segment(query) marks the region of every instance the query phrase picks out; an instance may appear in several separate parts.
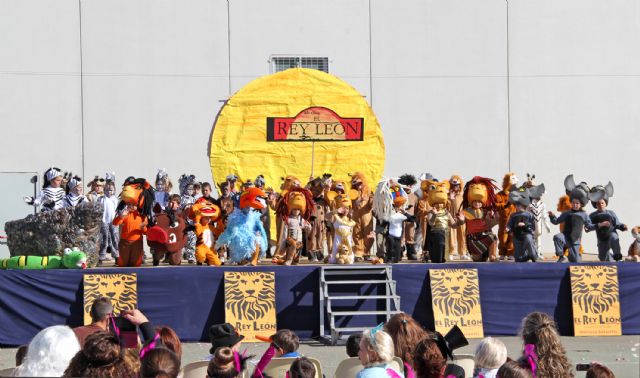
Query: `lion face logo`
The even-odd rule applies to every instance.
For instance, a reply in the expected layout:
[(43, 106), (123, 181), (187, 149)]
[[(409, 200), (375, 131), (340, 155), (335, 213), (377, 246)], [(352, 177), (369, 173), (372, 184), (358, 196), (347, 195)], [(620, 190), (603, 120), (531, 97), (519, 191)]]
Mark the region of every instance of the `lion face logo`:
[(241, 320), (257, 320), (266, 316), (268, 311), (275, 309), (275, 277), (273, 272), (244, 272), (240, 273), (230, 272), (225, 272), (225, 307), (232, 312), (236, 319)]
[(433, 304), (438, 307), (441, 312), (447, 316), (463, 316), (471, 313), (472, 309), (479, 304), (479, 297), (478, 274), (476, 270), (468, 269), (445, 269), (441, 270), (432, 270), (431, 274), (432, 296)]
[(583, 266), (571, 270), (571, 279), (573, 286), (573, 303), (578, 305), (584, 313), (599, 314), (607, 312), (614, 303), (619, 302), (616, 294), (618, 291), (617, 274), (617, 270), (611, 267)]
[(133, 274), (88, 274), (84, 275), (84, 311), (86, 316), (90, 313), (90, 309), (94, 301), (101, 297), (109, 297), (114, 309), (114, 315), (118, 315), (122, 311), (136, 308), (137, 302), (137, 278), (135, 273)]

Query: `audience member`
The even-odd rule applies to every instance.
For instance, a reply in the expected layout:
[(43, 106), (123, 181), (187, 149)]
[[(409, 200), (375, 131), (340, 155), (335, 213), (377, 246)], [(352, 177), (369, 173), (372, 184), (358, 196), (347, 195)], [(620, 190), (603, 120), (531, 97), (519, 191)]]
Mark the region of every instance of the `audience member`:
[(316, 375), (316, 370), (314, 365), (308, 358), (304, 357), (300, 357), (295, 360), (291, 365), (289, 372), (289, 378), (314, 378)]
[(507, 351), (506, 347), (502, 341), (496, 338), (488, 337), (483, 339), (476, 348), (474, 357), (475, 365), (474, 377), (495, 378), (498, 370), (507, 360)]
[(242, 373), (246, 368), (246, 361), (253, 356), (245, 356), (241, 355), (236, 351), (229, 347), (218, 347), (216, 350), (208, 366), (207, 373), (207, 378), (233, 378), (240, 377)]
[(430, 333), (424, 330), (417, 321), (414, 320), (410, 315), (403, 313), (399, 313), (390, 318), (390, 319), (385, 326), (385, 331), (393, 338), (395, 355), (401, 359), (410, 367), (412, 367), (413, 359), (413, 353), (417, 344), (426, 337), (431, 335)]
[(85, 343), (81, 351), (74, 356), (64, 374), (64, 377), (132, 377), (137, 376), (137, 372), (126, 362), (124, 357), (125, 353), (121, 347), (118, 339), (113, 333), (100, 331), (90, 335), (85, 339)]
[(27, 352), (22, 364), (15, 369), (14, 376), (28, 376), (32, 377), (43, 376), (61, 376), (69, 364), (69, 362), (80, 349), (78, 341), (72, 329), (67, 326), (53, 326), (44, 329), (35, 336), (27, 347)]
[(162, 346), (174, 352), (180, 360), (182, 357), (182, 348), (180, 339), (172, 328), (165, 326), (161, 326), (154, 329), (159, 336)]
[(414, 352), (413, 367), (415, 370), (416, 377), (423, 378), (465, 378), (465, 372), (463, 368), (454, 364), (447, 364), (447, 359), (438, 343), (436, 336), (429, 336), (418, 343)]
[(586, 373), (585, 378), (615, 378), (615, 376), (611, 370), (605, 366), (601, 364), (597, 363), (592, 363), (590, 368), (588, 369)]
[(93, 301), (90, 310), (90, 314), (92, 321), (91, 325), (77, 327), (73, 329), (79, 341), (80, 347), (84, 346), (84, 344), (86, 337), (93, 333), (100, 331), (109, 331), (109, 319), (113, 312), (113, 307), (109, 298), (105, 297), (100, 297)]
[[(509, 360), (500, 367), (497, 372), (497, 378), (533, 378), (531, 367), (528, 362), (521, 359), (517, 361)], [(542, 378), (547, 376), (537, 375)]]
[(151, 350), (145, 354), (141, 361), (140, 376), (145, 378), (149, 377), (162, 378), (177, 378), (180, 372), (180, 366), (181, 364), (179, 356), (171, 350), (163, 347), (158, 347)]
[(28, 349), (28, 345), (25, 344), (18, 347), (16, 351), (15, 360), (15, 366), (17, 367), (21, 365), (27, 353)]
[(230, 348), (234, 351), (238, 351), (244, 336), (238, 334), (231, 324), (227, 323), (217, 324), (211, 326), (209, 330), (209, 335), (212, 346), (210, 349), (210, 354), (214, 354), (216, 350), (221, 347), (226, 347)]
[(346, 345), (346, 352), (349, 357), (358, 357), (359, 354), (360, 342), (362, 338), (362, 333), (358, 334), (350, 335), (347, 340)]
[(532, 312), (523, 319), (521, 333), (523, 339), (525, 354), (525, 358), (532, 358), (536, 363), (536, 375), (543, 377), (552, 377), (556, 378), (573, 377), (572, 369), (561, 341), (554, 320), (546, 314), (539, 312)]
[(276, 348), (276, 353), (275, 357), (281, 357), (285, 358), (290, 357), (301, 357), (301, 354), (297, 351), (299, 347), (299, 337), (292, 331), (288, 329), (281, 329), (271, 336), (272, 343)]
[(389, 366), (394, 356), (394, 344), (392, 339), (389, 334), (382, 330), (383, 324), (380, 325), (370, 330), (363, 332), (360, 344), (359, 358), (364, 368), (357, 374), (356, 378), (375, 378), (404, 377), (404, 375)]

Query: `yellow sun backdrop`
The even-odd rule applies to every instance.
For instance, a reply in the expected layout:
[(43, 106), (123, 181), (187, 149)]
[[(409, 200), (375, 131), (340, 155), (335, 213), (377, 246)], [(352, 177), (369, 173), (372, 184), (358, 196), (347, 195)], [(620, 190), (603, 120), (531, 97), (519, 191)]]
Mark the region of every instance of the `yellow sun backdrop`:
[(219, 114), (212, 133), (210, 156), (213, 178), (218, 183), (223, 182), (228, 174), (235, 173), (242, 181), (255, 178), (259, 174), (264, 175), (268, 187), (278, 190), (283, 176), (296, 175), (304, 184), (311, 174), (318, 176), (330, 172), (334, 178), (348, 180), (348, 174), (357, 171), (363, 172), (370, 183), (376, 183), (380, 178), (384, 168), (385, 152), (382, 132), (374, 113), (362, 95), (350, 85), (334, 76), (317, 70), (294, 68), (254, 80), (231, 97)]

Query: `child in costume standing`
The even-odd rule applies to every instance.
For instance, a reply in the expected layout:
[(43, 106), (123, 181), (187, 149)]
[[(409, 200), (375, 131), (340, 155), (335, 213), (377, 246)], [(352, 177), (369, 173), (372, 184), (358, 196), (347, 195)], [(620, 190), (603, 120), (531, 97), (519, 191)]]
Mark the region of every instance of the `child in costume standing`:
[(598, 227), (595, 229), (597, 237), (598, 256), (600, 261), (620, 261), (622, 256), (618, 234), (616, 230), (625, 231), (628, 229), (626, 225), (620, 222), (616, 214), (607, 208), (609, 199), (613, 194), (613, 186), (610, 181), (606, 187), (598, 185), (591, 189), (589, 194), (589, 198), (593, 206), (596, 210), (589, 215), (591, 222)]
[(98, 199), (104, 195), (105, 183), (105, 179), (102, 178), (96, 175), (92, 181), (87, 184), (87, 187), (90, 188), (90, 192), (86, 196), (89, 202), (98, 202)]
[(304, 240), (303, 230), (311, 230), (311, 226), (308, 221), (311, 217), (314, 205), (312, 198), (312, 194), (308, 189), (302, 188), (293, 188), (284, 195), (283, 199), (279, 203), (275, 213), (283, 219), (282, 234), (279, 239), (281, 244), (278, 249), (284, 252), (284, 257), (277, 260), (278, 265), (289, 265), (298, 263)]
[(538, 252), (534, 242), (535, 220), (534, 215), (527, 211), (527, 207), (531, 204), (529, 189), (523, 186), (519, 188), (513, 188), (510, 192), (509, 201), (516, 206), (516, 211), (510, 215), (506, 228), (507, 231), (513, 235), (514, 249), (515, 262), (525, 262), (529, 260), (536, 262), (538, 258)]
[(117, 265), (121, 267), (137, 267), (142, 264), (144, 252), (143, 245), (143, 236), (146, 232), (147, 228), (152, 216), (152, 210), (154, 199), (154, 192), (152, 187), (146, 180), (129, 177), (125, 182), (121, 196), (121, 200), (116, 211), (116, 216), (112, 223), (116, 226), (122, 226), (120, 232), (120, 239), (118, 247), (119, 253)]
[(172, 185), (165, 168), (160, 168), (156, 176), (155, 189), (155, 196), (154, 203), (159, 205), (163, 211), (168, 205), (169, 201), (170, 193), (172, 189)]
[[(195, 203), (198, 198), (195, 197), (195, 187), (196, 183), (194, 175), (189, 175), (183, 174), (179, 179), (179, 184), (181, 196), (180, 205), (180, 209), (184, 216), (185, 221), (188, 226), (194, 226), (194, 219), (185, 215), (190, 213), (191, 206)], [(185, 245), (183, 249), (182, 256), (190, 264), (196, 263), (195, 255), (196, 241), (196, 236), (194, 230), (188, 230), (185, 236)]]
[[(115, 182), (115, 177), (113, 173), (107, 173), (106, 176), (104, 195), (98, 198), (98, 202), (103, 206), (103, 222), (101, 226), (101, 239), (99, 255), (99, 262), (111, 261), (114, 259), (118, 260), (119, 252), (118, 252), (119, 236), (118, 227), (112, 223), (115, 217), (118, 204), (118, 199), (116, 195)], [(110, 248), (111, 258), (107, 255), (107, 252)]]
[(62, 173), (59, 168), (51, 167), (44, 173), (42, 190), (35, 198), (30, 196), (24, 197), (25, 202), (30, 205), (37, 206), (42, 205), (41, 212), (57, 210), (63, 207), (63, 199), (66, 193), (62, 185)]
[(81, 178), (77, 176), (73, 176), (67, 183), (67, 194), (63, 199), (63, 207), (74, 207), (84, 203), (89, 202), (83, 194), (83, 184)]

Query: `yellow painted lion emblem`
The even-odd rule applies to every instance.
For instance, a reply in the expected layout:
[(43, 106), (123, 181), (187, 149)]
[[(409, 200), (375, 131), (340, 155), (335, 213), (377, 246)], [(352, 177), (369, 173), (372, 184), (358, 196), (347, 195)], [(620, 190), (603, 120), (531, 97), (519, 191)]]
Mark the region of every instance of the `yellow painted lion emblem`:
[(581, 266), (571, 270), (571, 281), (573, 285), (573, 303), (578, 305), (585, 313), (597, 314), (606, 313), (610, 308), (614, 304), (619, 301), (616, 295), (618, 291), (617, 274), (617, 270), (611, 267), (585, 266)]
[(95, 300), (101, 297), (109, 297), (113, 306), (115, 316), (124, 310), (133, 309), (137, 307), (137, 278), (135, 273), (133, 274), (88, 274), (84, 275), (84, 306), (85, 320), (90, 312), (91, 306)]
[(241, 320), (257, 320), (265, 317), (270, 310), (275, 309), (275, 277), (273, 272), (251, 272), (231, 273), (227, 272), (225, 275), (225, 307), (232, 312), (236, 319)]
[(468, 269), (443, 269), (439, 270), (431, 271), (432, 298), (433, 304), (439, 308), (441, 312), (447, 316), (463, 316), (471, 313), (472, 309), (479, 304), (479, 295), (478, 276), (477, 271)]

